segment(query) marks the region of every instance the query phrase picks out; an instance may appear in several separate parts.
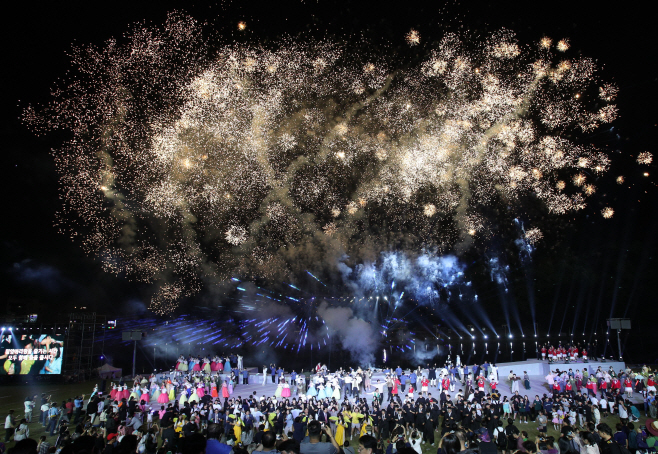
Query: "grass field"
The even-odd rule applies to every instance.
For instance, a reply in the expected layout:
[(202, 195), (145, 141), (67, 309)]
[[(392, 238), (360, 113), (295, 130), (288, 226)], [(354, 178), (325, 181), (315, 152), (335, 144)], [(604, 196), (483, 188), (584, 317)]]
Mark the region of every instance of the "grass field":
[[(4, 421), (10, 409), (14, 409), (17, 422), (23, 417), (24, 411), (23, 402), (27, 396), (40, 395), (44, 393), (52, 395), (53, 400), (59, 404), (63, 401), (81, 394), (90, 395), (96, 383), (92, 381), (72, 384), (57, 383), (49, 384), (41, 382), (36, 382), (27, 384), (5, 385), (0, 385), (0, 413)], [(42, 435), (48, 435), (38, 420), (40, 402), (37, 399), (37, 407), (34, 411), (34, 422), (30, 425), (30, 438), (37, 440)], [(521, 431), (525, 430), (529, 435), (529, 440), (534, 440), (538, 433), (536, 429), (536, 423), (531, 422), (524, 424), (516, 422), (517, 426)], [(601, 420), (613, 428), (620, 419), (615, 416), (610, 416)], [(436, 448), (428, 444), (422, 445), (423, 454), (436, 453)], [(549, 421), (548, 435), (553, 435), (556, 439), (560, 436), (553, 428)], [(642, 416), (639, 423), (635, 423), (636, 428), (639, 424), (644, 425), (646, 418)], [(49, 437), (49, 441), (54, 444), (56, 437)], [(7, 447), (14, 446), (14, 441), (7, 443)], [(436, 443), (438, 446), (439, 433), (436, 433)], [(2, 436), (4, 440), (4, 430)]]

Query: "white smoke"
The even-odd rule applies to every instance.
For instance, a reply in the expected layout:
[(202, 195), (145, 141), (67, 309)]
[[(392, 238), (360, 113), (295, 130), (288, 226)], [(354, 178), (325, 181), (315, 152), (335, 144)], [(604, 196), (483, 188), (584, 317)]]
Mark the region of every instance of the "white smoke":
[(366, 366), (371, 365), (374, 361), (374, 353), (377, 347), (376, 337), (372, 325), (360, 318), (357, 318), (351, 308), (347, 307), (331, 307), (324, 301), (318, 306), (318, 313), (324, 320), (329, 330), (330, 335), (337, 336), (340, 340), (343, 348), (348, 351), (359, 366)]

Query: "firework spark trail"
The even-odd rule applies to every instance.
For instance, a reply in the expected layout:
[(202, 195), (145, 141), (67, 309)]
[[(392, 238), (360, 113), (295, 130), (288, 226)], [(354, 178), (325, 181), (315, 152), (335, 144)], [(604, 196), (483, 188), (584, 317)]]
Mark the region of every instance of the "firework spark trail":
[[(383, 251), (396, 250), (403, 236), (405, 253), (462, 251), (476, 241), (486, 241), (494, 232), (487, 208), (503, 202), (513, 218), (526, 211), (521, 201), (526, 195), (540, 199), (551, 213), (560, 214), (583, 209), (597, 190), (586, 175), (606, 173), (610, 162), (605, 152), (570, 140), (571, 135), (590, 131), (615, 119), (617, 87), (599, 82), (593, 60), (569, 54), (569, 41), (544, 38), (535, 46), (521, 46), (511, 31), (503, 29), (478, 42), (448, 33), (415, 68), (398, 69), (394, 57), (356, 53), (346, 46), (326, 41), (305, 43), (282, 40), (274, 50), (254, 45), (231, 45), (210, 53), (200, 25), (188, 17), (172, 14), (162, 29), (137, 27), (122, 45), (111, 39), (104, 48), (78, 47), (71, 56), (79, 73), (54, 91), (54, 101), (42, 110), (26, 108), (24, 118), (36, 130), (69, 129), (73, 137), (55, 152), (64, 201), (59, 226), (102, 260), (106, 270), (158, 285), (150, 309), (165, 314), (211, 281), (224, 281), (235, 275), (294, 282), (304, 271), (325, 286), (309, 269), (338, 276), (341, 258), (348, 255), (354, 265), (367, 263)], [(530, 245), (541, 240), (543, 233), (531, 224), (525, 234)], [(419, 44), (421, 36), (414, 30), (406, 37), (410, 45)], [(653, 156), (643, 152), (637, 163), (649, 164)], [(601, 214), (609, 218), (615, 212), (608, 206)]]

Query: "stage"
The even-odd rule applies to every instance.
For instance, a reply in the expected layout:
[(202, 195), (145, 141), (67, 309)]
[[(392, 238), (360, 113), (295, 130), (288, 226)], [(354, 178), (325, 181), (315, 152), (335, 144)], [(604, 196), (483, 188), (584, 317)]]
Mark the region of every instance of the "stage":
[[(554, 363), (550, 364), (546, 361), (533, 359), (525, 361), (498, 363), (499, 384), (498, 388), (502, 396), (511, 396), (511, 386), (507, 378), (510, 371), (522, 377), (526, 370), (530, 377), (530, 389), (525, 389), (521, 384), (521, 395), (527, 395), (532, 400), (535, 395), (541, 396), (551, 392), (545, 378), (550, 371), (560, 371), (572, 369), (582, 371), (586, 367), (591, 374), (595, 374), (599, 366), (604, 370), (609, 370), (611, 365), (616, 373), (625, 368), (625, 363), (614, 361), (594, 361), (587, 363), (580, 362), (572, 363)], [(238, 384), (234, 390), (233, 396), (245, 396), (253, 394), (266, 397), (275, 395), (276, 385), (272, 383), (271, 374), (267, 373), (266, 385), (262, 385), (263, 373), (257, 373), (258, 369), (254, 367), (247, 367), (249, 374), (249, 384)], [(374, 372), (372, 379), (372, 390), (361, 393), (361, 397), (365, 397), (368, 401), (372, 400), (375, 386), (379, 383), (385, 399), (387, 399), (387, 390), (385, 386), (385, 374), (379, 369)], [(453, 400), (459, 390), (464, 388), (463, 384), (458, 381), (454, 392), (450, 393)], [(430, 387), (429, 393), (438, 398), (440, 391), (437, 387)], [(642, 397), (635, 393), (632, 402), (642, 402)], [(166, 378), (171, 372), (159, 374), (160, 378)], [(289, 380), (289, 370), (283, 375)], [(222, 379), (227, 378), (222, 373)], [(426, 374), (427, 370), (422, 371)]]
[(571, 369), (575, 372), (577, 369), (583, 371), (586, 367), (591, 375), (600, 367), (604, 370), (608, 370), (612, 366), (614, 371), (618, 372), (625, 369), (625, 363), (617, 361), (591, 361), (587, 363), (580, 361), (574, 363), (556, 362), (549, 364), (548, 361), (543, 361), (535, 359), (531, 359), (524, 361), (501, 363), (497, 364), (499, 377), (501, 380), (506, 378), (511, 371), (522, 378), (525, 371), (532, 376), (540, 376), (544, 377), (548, 375), (550, 371), (554, 371), (558, 370), (562, 371)]

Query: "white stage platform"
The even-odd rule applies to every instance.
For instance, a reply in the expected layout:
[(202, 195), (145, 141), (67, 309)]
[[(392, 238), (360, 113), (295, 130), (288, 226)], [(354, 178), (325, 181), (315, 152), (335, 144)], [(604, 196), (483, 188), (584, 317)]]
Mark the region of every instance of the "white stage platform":
[(543, 361), (534, 359), (524, 361), (501, 363), (497, 364), (500, 379), (506, 379), (510, 371), (522, 377), (525, 371), (528, 375), (546, 377), (549, 372), (558, 370), (562, 371), (571, 369), (575, 372), (577, 369), (583, 371), (586, 367), (590, 374), (596, 372), (599, 366), (604, 370), (609, 370), (611, 365), (615, 372), (625, 369), (625, 362), (609, 361), (604, 362), (596, 361), (591, 361), (587, 363), (580, 361), (573, 363), (558, 362), (549, 364), (548, 361)]

